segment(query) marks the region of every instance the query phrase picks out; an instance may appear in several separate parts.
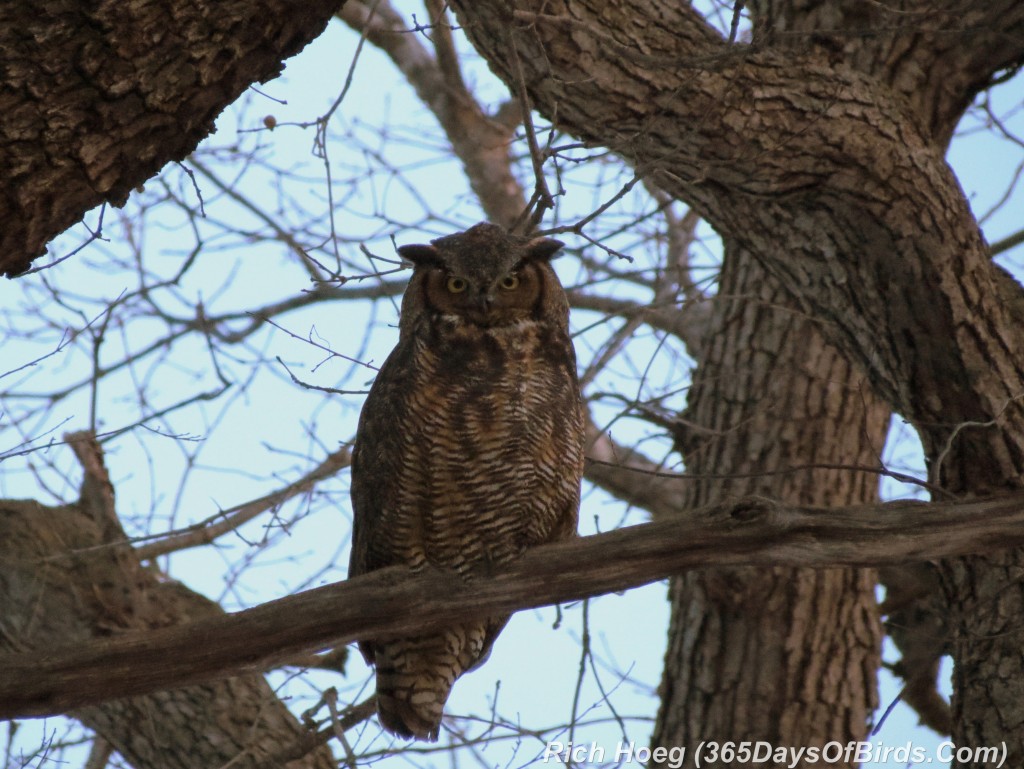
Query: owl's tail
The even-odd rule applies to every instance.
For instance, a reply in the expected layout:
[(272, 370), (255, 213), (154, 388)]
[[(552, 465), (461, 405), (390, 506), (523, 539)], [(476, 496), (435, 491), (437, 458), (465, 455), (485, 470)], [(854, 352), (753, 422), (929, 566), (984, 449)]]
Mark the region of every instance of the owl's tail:
[(456, 678), (484, 660), (494, 635), (489, 634), (486, 622), (451, 627), (438, 634), (390, 641), (375, 645), (377, 707), (381, 726), (399, 737), (437, 741), (444, 706)]

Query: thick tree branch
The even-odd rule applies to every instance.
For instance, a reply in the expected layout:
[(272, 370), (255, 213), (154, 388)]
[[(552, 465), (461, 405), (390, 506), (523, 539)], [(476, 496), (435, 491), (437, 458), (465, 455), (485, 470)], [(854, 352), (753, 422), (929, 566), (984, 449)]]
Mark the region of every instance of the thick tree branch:
[(454, 576), (435, 572), (412, 574), (397, 567), (279, 599), (235, 614), (200, 619), (189, 624), (0, 658), (0, 718), (55, 714), (90, 703), (269, 668), (292, 655), (365, 638), (420, 633), (474, 617), (573, 600), (645, 584), (687, 570), (722, 566), (784, 564), (817, 567), (877, 565), (991, 551), (1024, 543), (1024, 495), (958, 503), (897, 503), (857, 508), (819, 509), (783, 506), (756, 497), (707, 508), (693, 514), (531, 550), (510, 567), (492, 575), (479, 574), (467, 585)]
[(753, 15), (755, 40), (798, 50), (814, 46), (823, 48), (847, 65), (874, 76), (907, 101), (923, 130), (945, 147), (963, 113), (979, 90), (989, 86), (998, 72), (1019, 67), (1024, 59), (1024, 7), (1016, 0), (992, 0), (981, 4), (972, 0), (908, 0), (897, 5), (881, 3), (808, 3), (797, 0), (754, 0), (748, 4)]
[(282, 60), (298, 52), (324, 29), (339, 0), (317, 0), (297, 5), (283, 0), (233, 0), (187, 3), (126, 3), (114, 0), (85, 4), (68, 0), (50, 3), (0, 3), (0, 70), (5, 72), (5, 88), (0, 90), (0, 235), (0, 274), (15, 275), (27, 269), (32, 259), (42, 254), (48, 242), (100, 203), (123, 204), (132, 190), (170, 161), (183, 159), (212, 129), (214, 118), (254, 82), (268, 80), (281, 72)]

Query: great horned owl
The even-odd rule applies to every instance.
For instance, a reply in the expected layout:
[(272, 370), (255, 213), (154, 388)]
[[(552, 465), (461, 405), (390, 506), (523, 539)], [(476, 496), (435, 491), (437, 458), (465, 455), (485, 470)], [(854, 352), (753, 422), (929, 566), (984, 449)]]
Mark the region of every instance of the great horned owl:
[[(504, 564), (534, 545), (575, 536), (583, 465), (584, 426), (574, 351), (568, 331), (568, 300), (549, 261), (562, 244), (550, 238), (516, 238), (494, 224), (481, 223), (464, 232), (398, 250), (415, 267), (402, 301), (399, 342), (379, 371), (361, 413), (352, 461), (351, 495), (354, 514), (350, 577), (400, 563), (416, 569), (428, 565), (467, 575), (477, 564)], [(359, 646), (366, 661), (376, 667), (377, 707), (382, 727), (401, 737), (437, 740), (444, 704), (457, 677), (483, 662), (509, 616), (494, 616), (428, 634), (388, 641), (362, 640)]]

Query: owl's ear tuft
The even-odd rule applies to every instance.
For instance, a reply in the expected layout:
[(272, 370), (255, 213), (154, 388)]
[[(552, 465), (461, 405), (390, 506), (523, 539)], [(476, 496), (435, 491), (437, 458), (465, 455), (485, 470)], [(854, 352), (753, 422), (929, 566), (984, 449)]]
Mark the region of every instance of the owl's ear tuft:
[(546, 261), (551, 259), (564, 245), (564, 243), (555, 239), (544, 237), (538, 237), (528, 242), (525, 247), (526, 255), (524, 261)]
[(420, 244), (411, 244), (398, 247), (397, 251), (403, 259), (410, 262), (416, 266), (441, 266), (441, 261), (440, 255), (437, 250), (433, 245)]

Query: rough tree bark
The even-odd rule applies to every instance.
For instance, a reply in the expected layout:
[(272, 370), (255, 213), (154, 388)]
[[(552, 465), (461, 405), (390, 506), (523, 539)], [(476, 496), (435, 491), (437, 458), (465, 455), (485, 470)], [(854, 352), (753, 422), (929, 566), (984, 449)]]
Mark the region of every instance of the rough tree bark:
[[(877, 699), (875, 678), (880, 662), (881, 627), (874, 592), (874, 570), (839, 569), (819, 570), (778, 567), (766, 569), (726, 569), (688, 573), (671, 581), (672, 617), (662, 685), (662, 703), (651, 744), (691, 746), (687, 766), (696, 766), (696, 747), (703, 739), (718, 742), (766, 741), (776, 746), (807, 747), (864, 740)], [(758, 494), (791, 502), (827, 506), (866, 503), (877, 499), (878, 477), (839, 468), (846, 466), (875, 467), (885, 438), (889, 410), (870, 390), (864, 378), (828, 343), (749, 254), (729, 248), (713, 313), (678, 439), (692, 483), (687, 484), (687, 509), (746, 494)]]
[(283, 61), (318, 36), (343, 0), (318, 0), (298, 5), (280, 0), (208, 2), (151, 2), (111, 0), (86, 4), (70, 0), (42, 3), (20, 0), (0, 4), (0, 180), (0, 275), (13, 276), (29, 268), (32, 259), (44, 253), (47, 242), (81, 219), (87, 211), (102, 203), (121, 206), (131, 192), (168, 162), (185, 158), (212, 129), (215, 117), (253, 83), (279, 74)]
[[(896, 12), (877, 4), (850, 6), (836, 2), (756, 2), (754, 45), (730, 45), (690, 7), (639, 0), (564, 0), (516, 3), (483, 0), (455, 3), (467, 33), (500, 76), (514, 84), (520, 77), (534, 105), (568, 131), (621, 153), (666, 190), (698, 208), (739, 253), (749, 252), (816, 322), (824, 335), (864, 371), (876, 392), (914, 424), (922, 438), (933, 482), (956, 494), (973, 495), (1020, 487), (1024, 465), (1024, 360), (1005, 294), (1019, 301), (1020, 287), (1007, 284), (991, 265), (986, 245), (955, 177), (943, 159), (946, 142), (964, 107), (998, 72), (1024, 62), (1024, 7), (1014, 2), (904, 2)], [(1024, 675), (1015, 618), (1024, 613), (1024, 589), (1013, 576), (1024, 564), (1024, 553), (949, 562), (944, 570), (955, 635), (954, 739), (961, 745), (986, 746), (1010, 739), (1010, 762), (1024, 763)]]

